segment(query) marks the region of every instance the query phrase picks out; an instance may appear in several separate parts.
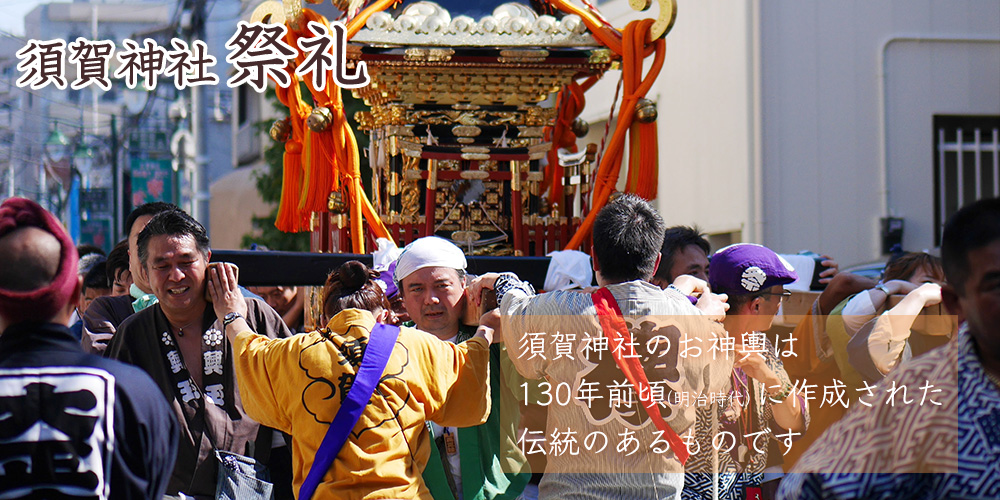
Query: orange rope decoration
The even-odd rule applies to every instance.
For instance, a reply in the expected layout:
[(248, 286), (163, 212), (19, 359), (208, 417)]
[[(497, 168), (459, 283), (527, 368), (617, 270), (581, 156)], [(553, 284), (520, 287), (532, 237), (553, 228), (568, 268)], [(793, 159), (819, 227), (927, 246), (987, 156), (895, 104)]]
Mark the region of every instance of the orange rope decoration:
[[(662, 38), (650, 43), (649, 39), (649, 29), (654, 21), (650, 19), (630, 22), (626, 27), (620, 45), (623, 49), (622, 56), (623, 86), (624, 94), (614, 133), (599, 167), (594, 183), (594, 190), (592, 206), (581, 226), (563, 249), (577, 249), (591, 232), (597, 214), (607, 202), (615, 187), (620, 171), (623, 157), (625, 137), (633, 122), (636, 102), (645, 96), (651, 87), (663, 65), (665, 54), (665, 42)], [(655, 183), (655, 153), (651, 155), (643, 152), (636, 156), (632, 156), (636, 179), (649, 183), (648, 178), (652, 175)], [(633, 143), (633, 147), (638, 147), (655, 144), (655, 130), (647, 127), (640, 131), (640, 144)], [(642, 62), (645, 54), (651, 50), (655, 55), (650, 69), (643, 78), (642, 71)], [(587, 24), (593, 33), (594, 28)], [(629, 168), (632, 176), (633, 167)], [(648, 190), (650, 186), (642, 186)]]
[(656, 122), (646, 123), (634, 121), (631, 127), (629, 137), (629, 157), (635, 160), (630, 162), (625, 189), (626, 192), (633, 193), (645, 199), (650, 200), (657, 197), (658, 175), (658, 154)]
[[(337, 191), (345, 192), (345, 201), (350, 210), (352, 249), (355, 253), (364, 253), (364, 220), (368, 222), (376, 237), (391, 238), (388, 231), (372, 207), (362, 186), (360, 172), (360, 157), (355, 136), (347, 120), (341, 90), (331, 80), (322, 91), (315, 88), (310, 79), (302, 80), (294, 75), (294, 67), (303, 62), (306, 56), (300, 53), (287, 73), (292, 76), (294, 91), (278, 88), (279, 98), (299, 119), (293, 119), (293, 133), (291, 150), (296, 153), (290, 157), (286, 143), (285, 171), (282, 197), (276, 226), (283, 231), (300, 231), (309, 229), (308, 222), (312, 212), (326, 212), (329, 193)], [(302, 100), (298, 87), (300, 81), (305, 83), (317, 107), (327, 107), (331, 112), (333, 120), (327, 130), (317, 134), (303, 125), (311, 110)], [(310, 21), (321, 23), (329, 30), (328, 22), (324, 17), (308, 9), (303, 9), (302, 25), (307, 26)], [(312, 34), (306, 31), (296, 32), (289, 25), (285, 40), (291, 47), (297, 47), (297, 41), (301, 36)], [(370, 16), (372, 12), (367, 9), (361, 15)], [(307, 161), (302, 161), (303, 154)]]
[[(655, 20), (647, 19), (630, 22), (622, 33), (609, 26), (587, 9), (580, 8), (566, 0), (548, 0), (562, 11), (578, 15), (597, 41), (622, 57), (624, 93), (614, 133), (602, 158), (594, 182), (593, 198), (589, 213), (564, 249), (577, 249), (591, 232), (596, 215), (609, 199), (619, 176), (623, 156), (626, 133), (631, 129), (637, 101), (645, 96), (661, 70), (664, 60), (665, 40), (650, 41), (650, 28)], [(649, 126), (643, 124), (637, 127), (640, 141), (631, 143), (632, 150), (639, 148), (641, 152), (630, 156), (631, 160), (628, 177), (633, 180), (631, 187), (647, 195), (651, 193), (655, 196), (656, 174), (655, 125)], [(643, 60), (651, 54), (655, 54), (652, 66), (643, 79), (642, 74)], [(649, 150), (641, 150), (646, 144)]]
[(563, 198), (563, 184), (564, 172), (558, 158), (558, 149), (563, 148), (575, 153), (578, 149), (576, 145), (577, 138), (572, 130), (573, 123), (583, 110), (585, 106), (584, 92), (590, 88), (599, 80), (599, 76), (591, 76), (582, 85), (574, 81), (562, 88), (557, 97), (556, 107), (558, 114), (554, 125), (545, 129), (544, 140), (551, 141), (553, 146), (549, 153), (542, 189), (548, 190), (550, 203), (558, 203), (560, 208), (566, 210), (562, 206)]
[(312, 108), (302, 102), (298, 86), (293, 77), (293, 85), (287, 88), (276, 87), (276, 93), (279, 101), (289, 108), (292, 132), (285, 144), (285, 152), (283, 156), (283, 171), (282, 190), (275, 225), (279, 230), (287, 232), (297, 232), (309, 229), (309, 217), (298, 210), (298, 202), (302, 189), (304, 172), (302, 163), (303, 141), (306, 128), (304, 122)]

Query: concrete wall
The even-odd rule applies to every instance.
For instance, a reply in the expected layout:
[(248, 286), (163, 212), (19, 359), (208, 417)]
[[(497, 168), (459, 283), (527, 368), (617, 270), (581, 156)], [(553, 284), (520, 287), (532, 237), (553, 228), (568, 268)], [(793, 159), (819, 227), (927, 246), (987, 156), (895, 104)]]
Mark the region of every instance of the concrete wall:
[[(906, 217), (905, 248), (912, 251), (933, 247), (933, 151), (931, 124), (934, 113), (1000, 114), (1000, 48), (995, 44), (889, 42), (896, 38), (916, 35), (928, 38), (1000, 38), (1000, 8), (995, 0), (915, 0), (826, 2), (794, 0), (771, 0), (761, 3), (763, 203), (763, 243), (785, 252), (808, 248), (828, 253), (844, 264), (880, 259), (878, 218), (889, 214)], [(882, 109), (887, 109), (885, 124), (887, 174), (883, 175)], [(888, 70), (883, 101), (880, 84), (882, 53)]]
[(252, 217), (267, 215), (272, 207), (263, 201), (256, 189), (256, 174), (267, 170), (266, 164), (253, 167), (246, 167), (233, 170), (210, 185), (210, 216), (211, 230), (210, 235), (212, 247), (218, 249), (240, 249), (242, 237), (253, 232)]

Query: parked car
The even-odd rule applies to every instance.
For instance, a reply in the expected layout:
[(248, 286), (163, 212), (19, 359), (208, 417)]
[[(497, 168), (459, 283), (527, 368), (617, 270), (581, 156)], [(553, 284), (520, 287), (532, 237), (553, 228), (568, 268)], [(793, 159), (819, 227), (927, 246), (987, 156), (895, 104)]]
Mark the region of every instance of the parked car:
[(883, 273), (886, 266), (886, 262), (882, 261), (875, 262), (856, 265), (841, 270), (841, 272), (849, 272), (863, 276), (877, 281), (881, 279)]

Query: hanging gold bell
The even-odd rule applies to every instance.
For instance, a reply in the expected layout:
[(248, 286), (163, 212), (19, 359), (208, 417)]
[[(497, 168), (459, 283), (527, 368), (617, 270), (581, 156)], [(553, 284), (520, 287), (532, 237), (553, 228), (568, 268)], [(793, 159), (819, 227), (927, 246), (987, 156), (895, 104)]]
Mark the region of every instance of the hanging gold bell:
[(282, 120), (278, 120), (273, 123), (270, 129), (269, 134), (272, 139), (277, 142), (286, 142), (292, 132), (292, 128), (288, 118)]
[(636, 104), (635, 116), (638, 121), (642, 123), (653, 123), (657, 118), (658, 114), (656, 105), (653, 101), (646, 99), (640, 99)]
[(321, 132), (327, 129), (332, 124), (333, 118), (332, 113), (327, 107), (318, 107), (313, 109), (306, 121), (307, 126), (314, 132)]
[(589, 124), (585, 121), (583, 119), (577, 118), (572, 124), (571, 128), (574, 135), (579, 138), (586, 136), (589, 132)]

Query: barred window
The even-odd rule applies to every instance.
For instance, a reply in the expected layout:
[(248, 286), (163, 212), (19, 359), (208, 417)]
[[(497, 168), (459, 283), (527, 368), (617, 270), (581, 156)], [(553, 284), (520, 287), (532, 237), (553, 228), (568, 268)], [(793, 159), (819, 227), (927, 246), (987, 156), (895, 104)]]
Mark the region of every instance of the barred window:
[(940, 246), (943, 227), (948, 218), (960, 208), (979, 199), (1000, 197), (1000, 116), (968, 116), (936, 115), (933, 120), (935, 152), (934, 160), (935, 212), (935, 245)]

